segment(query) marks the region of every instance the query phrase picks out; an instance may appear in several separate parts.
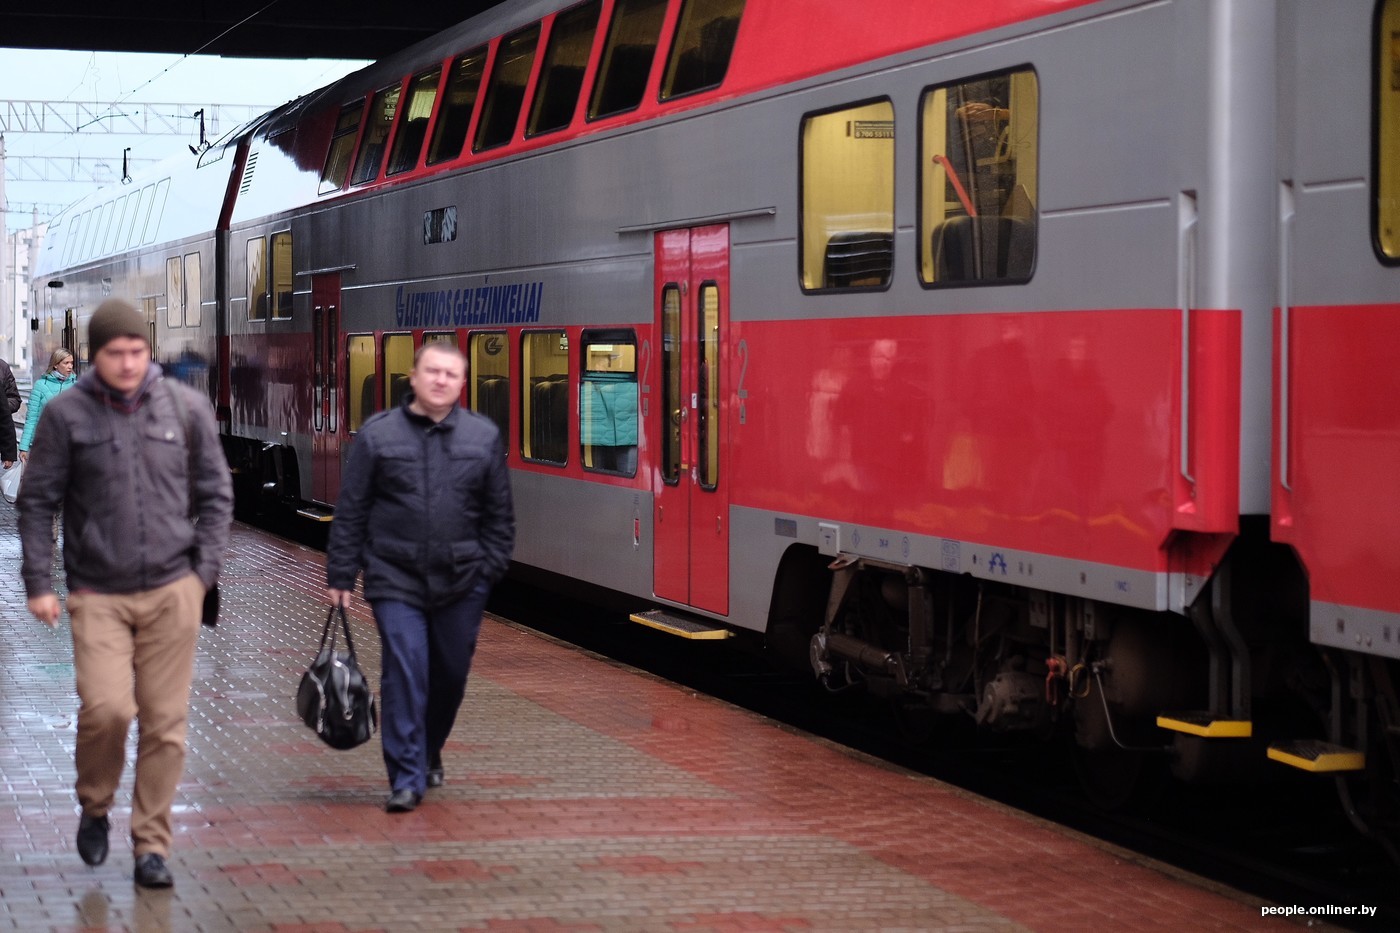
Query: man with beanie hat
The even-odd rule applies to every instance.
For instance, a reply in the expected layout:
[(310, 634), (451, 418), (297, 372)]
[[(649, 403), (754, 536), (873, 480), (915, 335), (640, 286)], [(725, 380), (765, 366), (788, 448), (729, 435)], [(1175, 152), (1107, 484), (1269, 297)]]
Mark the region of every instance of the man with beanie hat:
[(204, 593), (217, 583), (232, 519), (232, 483), (209, 400), (187, 386), (161, 378), (161, 367), (153, 362), (146, 318), (128, 302), (112, 298), (99, 305), (88, 322), (91, 367), (70, 391), (54, 396), (44, 408), (31, 445), (29, 463), (17, 503), (23, 551), (22, 572), (32, 615), (55, 627), (62, 609), (52, 583), (53, 519), (61, 510), (64, 530), (64, 557), (79, 704), (76, 749), (76, 791), (82, 811), (77, 832), (77, 850), (87, 865), (102, 865), (108, 853), (109, 819), (124, 764), (126, 737), (133, 717), (140, 723), (130, 828), (135, 857), (134, 883), (150, 889), (174, 884), (167, 862), (172, 839), (171, 808), (184, 763), (189, 694)]

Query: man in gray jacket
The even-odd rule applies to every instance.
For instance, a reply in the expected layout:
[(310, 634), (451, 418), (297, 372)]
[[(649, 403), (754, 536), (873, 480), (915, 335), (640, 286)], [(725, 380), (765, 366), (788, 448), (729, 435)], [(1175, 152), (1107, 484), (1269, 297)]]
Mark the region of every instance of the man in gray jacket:
[(382, 645), (382, 744), (391, 792), (384, 807), (391, 813), (413, 811), (427, 788), (444, 783), (441, 755), (461, 703), (490, 588), (507, 570), (514, 543), (514, 515), (505, 455), (497, 427), (487, 418), (457, 405), (465, 383), (465, 358), (453, 344), (428, 343), (418, 351), (404, 404), (367, 420), (352, 445), (327, 546), (327, 596), (333, 604), (347, 606), (358, 572), (364, 570), (364, 593), (375, 614)]
[(215, 583), (224, 558), (232, 515), (232, 483), (209, 400), (192, 389), (161, 377), (161, 367), (152, 362), (145, 318), (129, 303), (114, 299), (103, 302), (90, 318), (88, 339), (93, 367), (71, 390), (49, 400), (39, 421), (17, 503), (23, 551), (22, 571), (32, 615), (53, 627), (62, 609), (52, 583), (53, 518), (61, 509), (76, 683), (80, 700), (76, 746), (77, 794), (82, 810), (77, 836), (78, 853), (88, 865), (100, 865), (107, 857), (109, 820), (124, 763), (126, 737), (132, 718), (140, 717), (130, 831), (136, 858), (134, 880), (141, 887), (168, 887), (174, 882), (166, 862), (172, 842), (171, 807), (184, 764), (189, 693), (203, 597)]

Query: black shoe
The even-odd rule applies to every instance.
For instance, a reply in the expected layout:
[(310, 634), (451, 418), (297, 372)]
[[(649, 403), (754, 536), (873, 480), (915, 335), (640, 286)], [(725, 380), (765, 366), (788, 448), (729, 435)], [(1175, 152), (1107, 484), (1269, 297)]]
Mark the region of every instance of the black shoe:
[(108, 837), (109, 831), (109, 821), (107, 816), (93, 817), (84, 814), (80, 819), (76, 840), (77, 849), (80, 856), (87, 865), (94, 866), (101, 865), (107, 857), (109, 849)]
[(445, 781), (445, 777), (440, 754), (435, 754), (430, 757), (427, 773), (426, 783), (429, 788), (435, 788), (443, 786)]
[(134, 879), (136, 885), (145, 888), (168, 888), (173, 886), (173, 878), (167, 866), (163, 856), (157, 853), (147, 853), (137, 857), (135, 862)]
[(390, 813), (410, 812), (414, 810), (421, 800), (421, 795), (408, 789), (400, 789), (392, 792), (385, 804), (385, 810)]

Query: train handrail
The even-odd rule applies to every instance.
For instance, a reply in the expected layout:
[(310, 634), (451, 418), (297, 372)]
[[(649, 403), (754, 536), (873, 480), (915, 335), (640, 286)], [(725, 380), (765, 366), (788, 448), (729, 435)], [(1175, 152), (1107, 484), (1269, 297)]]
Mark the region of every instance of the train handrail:
[(1279, 312), (1279, 377), (1278, 398), (1279, 420), (1278, 440), (1279, 482), (1284, 490), (1292, 492), (1289, 464), (1290, 440), (1289, 430), (1290, 410), (1290, 338), (1289, 334), (1291, 295), (1290, 291), (1292, 226), (1296, 210), (1292, 181), (1284, 180), (1279, 185), (1279, 251), (1278, 290)]
[(1181, 317), (1181, 389), (1179, 473), (1194, 488), (1197, 482), (1190, 469), (1190, 445), (1191, 359), (1190, 310), (1196, 275), (1196, 239), (1198, 220), (1197, 202), (1193, 192), (1183, 191), (1178, 202), (1178, 306)]

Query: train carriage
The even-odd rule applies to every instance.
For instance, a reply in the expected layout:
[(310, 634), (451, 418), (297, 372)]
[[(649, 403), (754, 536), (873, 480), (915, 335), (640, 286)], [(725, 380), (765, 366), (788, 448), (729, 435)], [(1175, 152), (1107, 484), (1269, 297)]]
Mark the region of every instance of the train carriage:
[[(1386, 783), (1400, 591), (1389, 545), (1400, 440), (1386, 357), (1396, 309), (1400, 0), (1263, 3), (1252, 0), (1029, 0), (991, 4), (750, 0), (517, 0), (281, 108), (167, 172), (198, 233), (199, 314), (175, 313), (173, 279), (133, 276), (141, 262), (190, 273), (186, 245), (164, 232), (84, 250), (61, 245), (72, 231), (101, 224), (103, 194), (56, 219), (39, 278), (42, 342), (80, 345), (84, 319), (104, 291), (149, 297), (158, 357), (208, 372), (232, 464), (252, 483), (329, 518), (343, 461), (365, 416), (401, 400), (414, 350), (431, 339), (455, 342), (470, 361), (465, 402), (502, 428), (519, 506), (518, 567), (613, 590), (650, 609), (639, 620), (694, 636), (760, 632), (774, 652), (829, 682), (889, 694), (902, 712), (968, 718), (989, 732), (1069, 735), (1095, 769), (1132, 776), (1153, 746), (1182, 778), (1203, 780), (1273, 758), (1309, 770), (1369, 771), (1370, 788)], [(1396, 804), (1381, 792), (1367, 817), (1389, 826)]]

